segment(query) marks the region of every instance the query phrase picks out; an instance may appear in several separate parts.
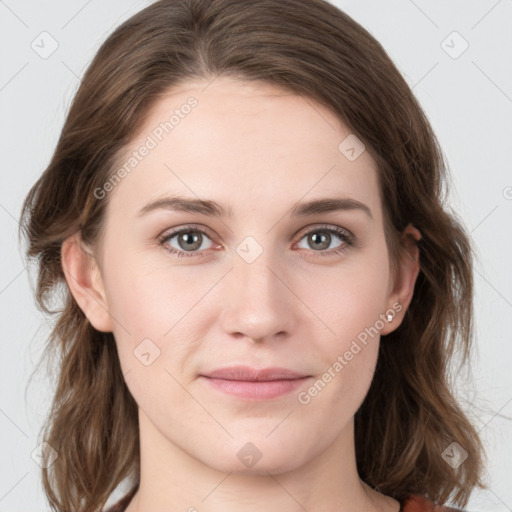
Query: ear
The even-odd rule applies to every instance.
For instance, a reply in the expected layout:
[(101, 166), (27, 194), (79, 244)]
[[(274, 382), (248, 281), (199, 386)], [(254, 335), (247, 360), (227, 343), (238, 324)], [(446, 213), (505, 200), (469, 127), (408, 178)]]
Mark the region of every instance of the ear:
[(75, 233), (63, 242), (61, 249), (61, 262), (67, 284), (74, 298), (94, 328), (103, 332), (112, 332), (112, 319), (109, 310), (100, 270), (91, 252), (85, 248), (79, 233)]
[(422, 238), (420, 232), (412, 224), (408, 224), (402, 233), (400, 242), (401, 246), (401, 253), (400, 262), (397, 274), (394, 278), (390, 285), (391, 290), (387, 302), (387, 312), (383, 314), (385, 318), (389, 312), (393, 317), (390, 321), (386, 320), (384, 328), (380, 331), (381, 335), (386, 335), (398, 328), (402, 321), (413, 296), (415, 283), (419, 272), (419, 250), (416, 242)]

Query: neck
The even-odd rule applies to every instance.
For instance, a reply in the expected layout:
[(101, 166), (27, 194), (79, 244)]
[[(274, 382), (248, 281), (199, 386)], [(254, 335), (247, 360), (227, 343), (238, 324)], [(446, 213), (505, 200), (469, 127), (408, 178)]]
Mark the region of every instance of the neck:
[(353, 420), (330, 446), (317, 457), (294, 469), (284, 472), (261, 469), (256, 474), (253, 470), (227, 472), (219, 471), (195, 458), (160, 434), (144, 413), (139, 410), (139, 418), (141, 459), (139, 488), (125, 512), (148, 512), (158, 510), (181, 510), (191, 512), (218, 512), (235, 509), (239, 512), (297, 512), (312, 510), (319, 512), (352, 512), (356, 510), (363, 512), (398, 512), (400, 507), (398, 501), (377, 492), (360, 480), (356, 469), (353, 429)]

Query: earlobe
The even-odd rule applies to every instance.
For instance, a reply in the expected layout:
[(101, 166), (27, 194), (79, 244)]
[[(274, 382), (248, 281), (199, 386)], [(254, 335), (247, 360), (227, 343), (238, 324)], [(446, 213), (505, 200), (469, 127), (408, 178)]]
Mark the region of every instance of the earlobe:
[(68, 287), (75, 300), (95, 329), (104, 332), (112, 332), (112, 320), (108, 310), (108, 306), (100, 270), (92, 255), (84, 249), (80, 235), (76, 233), (63, 242), (61, 249), (61, 261), (64, 274)]
[(388, 298), (388, 311), (391, 310), (395, 311), (391, 320), (387, 322), (384, 328), (381, 332), (382, 336), (388, 334), (399, 327), (405, 315), (413, 296), (416, 281), (419, 271), (419, 249), (417, 243), (422, 237), (420, 232), (410, 223), (401, 234), (401, 257), (398, 274), (395, 279), (392, 292)]

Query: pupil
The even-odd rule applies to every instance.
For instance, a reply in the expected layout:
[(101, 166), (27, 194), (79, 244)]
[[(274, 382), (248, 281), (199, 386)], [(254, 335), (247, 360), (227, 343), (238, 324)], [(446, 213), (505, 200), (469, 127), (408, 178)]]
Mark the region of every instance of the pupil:
[(183, 237), (185, 241), (185, 243), (190, 249), (190, 246), (192, 246), (197, 243), (198, 235), (184, 234)]
[(315, 244), (319, 244), (320, 245), (324, 244), (325, 246), (325, 242), (327, 239), (326, 235), (321, 235), (314, 234), (312, 237)]

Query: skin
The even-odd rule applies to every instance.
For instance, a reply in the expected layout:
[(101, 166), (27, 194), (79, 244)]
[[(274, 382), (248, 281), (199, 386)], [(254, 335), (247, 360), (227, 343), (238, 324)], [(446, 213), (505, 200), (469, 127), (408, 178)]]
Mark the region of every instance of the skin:
[[(404, 254), (398, 275), (391, 275), (375, 163), (367, 150), (351, 162), (337, 147), (350, 133), (331, 111), (312, 100), (260, 83), (218, 77), (212, 82), (188, 82), (158, 101), (120, 161), (142, 145), (154, 128), (193, 95), (199, 103), (109, 194), (104, 229), (94, 258), (88, 257), (77, 233), (62, 245), (62, 261), (70, 291), (96, 330), (114, 333), (125, 380), (138, 405), (141, 446), (141, 485), (127, 511), (148, 512), (158, 510), (239, 511), (398, 512), (399, 503), (362, 483), (356, 470), (353, 417), (368, 391), (376, 365), (380, 336), (373, 336), (308, 404), (298, 402), (298, 392), (307, 390), (350, 348), (353, 341), (395, 304), (394, 317), (379, 331), (382, 336), (398, 327), (411, 300), (418, 271), (417, 230), (410, 224), (403, 233)], [(240, 364), (258, 368), (281, 366), (313, 376), (294, 392), (269, 400), (247, 401), (215, 390), (199, 375), (213, 369)], [(232, 219), (160, 209), (139, 217), (137, 212), (149, 202), (171, 194), (217, 201), (232, 207)], [(194, 223), (209, 232), (192, 257), (178, 257), (166, 251), (158, 236)], [(335, 196), (352, 198), (369, 206), (372, 217), (358, 209), (314, 214), (303, 218), (288, 215), (294, 203)], [(335, 234), (319, 249), (307, 237), (324, 226), (346, 228), (357, 238), (358, 246), (349, 246)], [(248, 235), (255, 239), (264, 252), (250, 264), (235, 251)], [(161, 350), (159, 356), (147, 367), (133, 353), (145, 338)], [(260, 461), (248, 468), (236, 455), (249, 441), (261, 452)], [(183, 240), (178, 235), (166, 244), (187, 254)], [(345, 243), (346, 250), (338, 255), (331, 252)]]

